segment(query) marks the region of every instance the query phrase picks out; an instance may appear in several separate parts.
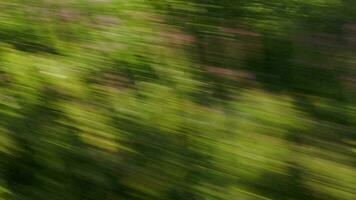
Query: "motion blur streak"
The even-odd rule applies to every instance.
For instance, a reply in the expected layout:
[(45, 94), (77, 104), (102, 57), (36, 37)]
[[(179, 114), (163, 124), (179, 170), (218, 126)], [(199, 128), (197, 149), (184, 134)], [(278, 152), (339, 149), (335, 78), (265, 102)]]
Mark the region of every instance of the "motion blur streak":
[(0, 0), (0, 200), (223, 200), (356, 200), (356, 2), (352, 0)]

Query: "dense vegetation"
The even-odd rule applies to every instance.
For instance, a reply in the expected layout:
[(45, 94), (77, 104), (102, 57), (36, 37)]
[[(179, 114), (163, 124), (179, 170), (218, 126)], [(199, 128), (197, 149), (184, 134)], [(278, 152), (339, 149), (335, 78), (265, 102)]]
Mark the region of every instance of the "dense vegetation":
[(250, 200), (254, 199), (297, 200), (354, 200), (356, 195), (356, 8), (353, 0), (104, 0), (0, 0), (0, 200), (109, 200), (116, 199), (139, 200)]

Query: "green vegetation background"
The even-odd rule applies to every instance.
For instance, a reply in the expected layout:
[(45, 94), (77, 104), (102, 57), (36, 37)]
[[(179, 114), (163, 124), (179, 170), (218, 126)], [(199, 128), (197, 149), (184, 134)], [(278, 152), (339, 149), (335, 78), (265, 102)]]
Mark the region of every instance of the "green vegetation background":
[(299, 199), (356, 200), (356, 4), (351, 0), (87, 0), (0, 0), (0, 200), (110, 200), (114, 199), (141, 200), (238, 200), (267, 199), (286, 200)]

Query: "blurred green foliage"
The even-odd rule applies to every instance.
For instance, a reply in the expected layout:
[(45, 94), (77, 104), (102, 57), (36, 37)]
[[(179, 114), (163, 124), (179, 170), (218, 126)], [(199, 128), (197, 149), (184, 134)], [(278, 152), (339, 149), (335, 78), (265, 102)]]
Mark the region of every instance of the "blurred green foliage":
[(82, 199), (173, 200), (287, 199), (352, 200), (356, 198), (356, 50), (356, 4), (350, 0), (98, 0), (0, 0), (0, 199), (9, 200)]

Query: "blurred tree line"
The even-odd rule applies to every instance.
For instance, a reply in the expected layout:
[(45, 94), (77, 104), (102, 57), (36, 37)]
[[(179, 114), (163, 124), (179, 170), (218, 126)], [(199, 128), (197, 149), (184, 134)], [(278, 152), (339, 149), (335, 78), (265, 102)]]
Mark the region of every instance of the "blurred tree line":
[(356, 6), (352, 0), (183, 0), (38, 0), (0, 0), (0, 200), (80, 199), (175, 200), (281, 199), (352, 200), (356, 198), (356, 64)]

